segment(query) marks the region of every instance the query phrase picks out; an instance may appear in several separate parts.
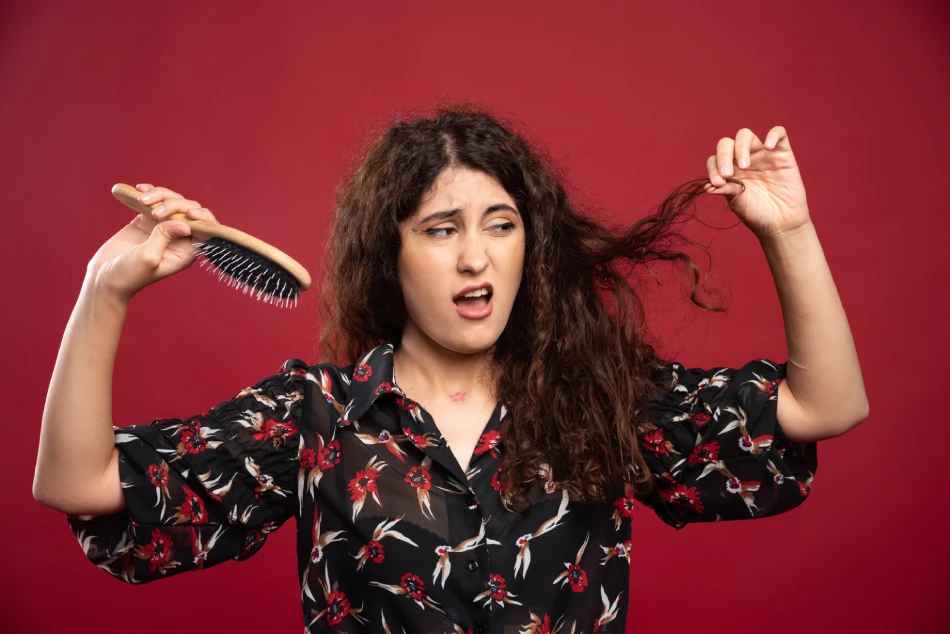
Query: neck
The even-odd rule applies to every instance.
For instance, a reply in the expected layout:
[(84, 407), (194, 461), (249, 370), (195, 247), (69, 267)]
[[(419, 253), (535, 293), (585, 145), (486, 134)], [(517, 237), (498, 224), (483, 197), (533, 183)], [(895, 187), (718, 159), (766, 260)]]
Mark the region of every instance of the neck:
[[(415, 400), (429, 402), (435, 401), (464, 403), (494, 400), (494, 383), (491, 378), (491, 359), (494, 348), (472, 353), (456, 352), (438, 344), (415, 327), (407, 324), (398, 348), (394, 350), (393, 357), (395, 377), (398, 386)], [(411, 394), (419, 395), (418, 399)]]

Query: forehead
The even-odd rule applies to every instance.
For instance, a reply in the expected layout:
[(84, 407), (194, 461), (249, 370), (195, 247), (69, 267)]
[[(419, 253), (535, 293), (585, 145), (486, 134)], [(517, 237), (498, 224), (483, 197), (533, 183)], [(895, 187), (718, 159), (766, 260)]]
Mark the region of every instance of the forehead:
[(467, 168), (447, 168), (440, 173), (429, 190), (420, 202), (420, 212), (431, 208), (452, 205), (464, 206), (468, 204), (479, 204), (490, 199), (499, 202), (513, 202), (508, 193), (497, 179), (484, 172)]

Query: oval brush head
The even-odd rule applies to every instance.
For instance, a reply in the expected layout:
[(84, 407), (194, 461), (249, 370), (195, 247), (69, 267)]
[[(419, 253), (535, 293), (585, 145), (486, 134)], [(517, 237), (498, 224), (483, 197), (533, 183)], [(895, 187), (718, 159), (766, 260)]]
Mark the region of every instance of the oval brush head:
[(209, 263), (208, 270), (218, 271), (218, 280), (228, 277), (228, 285), (252, 294), (256, 298), (280, 307), (296, 305), (300, 292), (309, 288), (311, 281), (309, 273), (298, 263), (289, 256), (271, 245), (236, 229), (214, 222), (189, 218), (185, 213), (175, 213), (165, 218), (154, 218), (150, 212), (161, 204), (146, 205), (137, 200), (140, 192), (131, 185), (120, 183), (113, 186), (112, 193), (119, 201), (141, 214), (157, 222), (164, 222), (173, 219), (187, 224), (198, 241), (194, 243), (196, 256), (204, 256), (200, 266)]
[(282, 307), (292, 301), (296, 307), (301, 287), (297, 279), (285, 269), (271, 260), (234, 242), (215, 237), (207, 240), (195, 242), (195, 256), (205, 256), (198, 266), (209, 264), (208, 268), (218, 271), (218, 279), (228, 278), (227, 285), (243, 290), (244, 294), (251, 293), (254, 297)]

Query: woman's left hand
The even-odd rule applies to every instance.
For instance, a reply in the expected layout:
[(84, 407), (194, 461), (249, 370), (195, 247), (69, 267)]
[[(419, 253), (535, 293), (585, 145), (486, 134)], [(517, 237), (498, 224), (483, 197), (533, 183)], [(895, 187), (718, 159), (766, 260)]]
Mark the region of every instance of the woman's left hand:
[[(707, 165), (710, 181), (706, 186), (706, 193), (724, 195), (731, 209), (760, 239), (774, 237), (796, 231), (811, 223), (803, 182), (784, 127), (775, 125), (768, 133), (764, 143), (748, 128), (740, 129), (734, 139), (725, 136), (718, 142), (716, 155), (710, 156)], [(739, 184), (726, 182), (724, 177), (732, 177), (742, 181), (746, 189), (741, 192)]]

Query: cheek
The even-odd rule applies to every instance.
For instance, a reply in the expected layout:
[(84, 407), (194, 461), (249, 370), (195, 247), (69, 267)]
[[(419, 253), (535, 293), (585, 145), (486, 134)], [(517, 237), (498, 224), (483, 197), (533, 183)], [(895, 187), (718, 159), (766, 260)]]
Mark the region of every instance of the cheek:
[(424, 304), (433, 298), (438, 297), (440, 292), (447, 288), (449, 278), (445, 273), (447, 264), (440, 259), (438, 254), (407, 248), (401, 252), (397, 262), (398, 273), (406, 301), (417, 305)]

